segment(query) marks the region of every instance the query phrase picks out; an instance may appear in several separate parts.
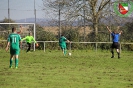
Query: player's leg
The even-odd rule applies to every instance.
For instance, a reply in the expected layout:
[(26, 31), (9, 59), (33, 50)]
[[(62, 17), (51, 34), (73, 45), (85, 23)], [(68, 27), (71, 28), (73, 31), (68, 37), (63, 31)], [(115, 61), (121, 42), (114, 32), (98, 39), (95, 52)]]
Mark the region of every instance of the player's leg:
[(61, 48), (64, 56), (66, 55), (66, 45), (60, 45)]
[(112, 54), (111, 58), (114, 58), (114, 50), (115, 49), (111, 48), (111, 52)]
[(14, 55), (14, 50), (12, 49), (10, 49), (10, 63), (9, 67), (12, 68), (13, 61)]
[(66, 55), (64, 54), (65, 48), (64, 50), (64, 45), (60, 45), (60, 46), (62, 50), (63, 55)]
[(64, 55), (66, 55), (67, 51), (66, 46), (64, 49)]
[(18, 68), (18, 55), (15, 55), (15, 68)]
[(64, 54), (64, 48), (62, 48), (63, 56)]
[(63, 52), (65, 57), (67, 51), (66, 46), (66, 44), (65, 44), (61, 47), (63, 47)]
[(20, 52), (20, 50), (18, 49), (16, 50), (14, 51), (16, 51), (14, 57), (15, 55), (15, 68), (18, 68), (18, 63), (19, 61), (18, 56)]
[(26, 52), (30, 51), (31, 44), (29, 43), (27, 43), (28, 47), (28, 48)]
[(12, 68), (13, 60), (14, 55), (10, 54), (10, 63), (9, 67)]
[(119, 49), (116, 49), (118, 56), (119, 59), (120, 57), (120, 53)]
[(63, 54), (64, 52), (62, 45), (59, 45), (62, 51)]
[(114, 44), (113, 43), (111, 47), (111, 51), (112, 55), (111, 58), (114, 58)]
[(117, 43), (116, 46), (116, 51), (118, 55), (118, 58), (120, 58), (120, 49), (119, 51), (120, 47), (119, 43)]
[(62, 50), (64, 57), (66, 55), (66, 51), (64, 47), (63, 46)]

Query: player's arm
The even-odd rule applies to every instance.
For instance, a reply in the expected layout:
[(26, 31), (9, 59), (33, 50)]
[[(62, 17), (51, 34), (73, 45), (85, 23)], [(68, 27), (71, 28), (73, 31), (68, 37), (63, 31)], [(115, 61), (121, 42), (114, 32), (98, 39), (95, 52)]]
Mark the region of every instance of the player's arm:
[(19, 43), (21, 49), (22, 47), (22, 40), (19, 34)]
[(71, 43), (70, 42), (67, 38), (66, 41), (67, 43)]
[(22, 41), (20, 41), (19, 44), (20, 44), (20, 48), (22, 48)]
[(22, 26), (20, 26), (20, 31), (16, 33), (19, 34), (22, 32)]
[(37, 48), (39, 45), (34, 38), (33, 36), (32, 39), (36, 45)]
[(111, 34), (112, 32), (107, 25), (107, 29)]
[(9, 43), (7, 40), (6, 51), (8, 51), (10, 45), (10, 41)]
[(20, 34), (22, 31), (22, 26), (20, 26)]
[(33, 35), (31, 41), (32, 39), (34, 43), (37, 43), (34, 38)]
[(8, 51), (10, 44), (10, 35), (9, 35), (7, 40), (6, 51)]
[(70, 43), (70, 42), (67, 38), (67, 42)]
[(71, 42), (66, 38), (64, 36), (64, 39), (62, 39), (68, 43)]
[(123, 31), (120, 31), (119, 34), (121, 35)]
[(27, 36), (25, 38), (21, 39), (21, 43), (23, 40), (26, 40)]

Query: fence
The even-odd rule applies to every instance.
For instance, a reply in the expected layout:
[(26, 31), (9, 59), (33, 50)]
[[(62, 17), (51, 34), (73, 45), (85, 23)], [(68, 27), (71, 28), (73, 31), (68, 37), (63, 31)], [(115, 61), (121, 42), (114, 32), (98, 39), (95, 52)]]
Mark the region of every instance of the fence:
[[(111, 42), (69, 42), (71, 43), (67, 43), (67, 48), (70, 50), (80, 49), (79, 50), (82, 48), (78, 48), (72, 47), (77, 44), (82, 44), (78, 46), (80, 47), (84, 47), (84, 49), (92, 49), (93, 48), (97, 53), (98, 49), (103, 49), (100, 47), (98, 47), (102, 45), (100, 44), (108, 44), (109, 47), (107, 48), (103, 48), (104, 51), (104, 49), (107, 50), (109, 49), (111, 44), (113, 43)], [(44, 50), (42, 51), (46, 52), (46, 48), (49, 49), (51, 49), (46, 46), (51, 44), (49, 43), (53, 43), (54, 47), (53, 49), (58, 49), (59, 48), (58, 43), (58, 41), (36, 41), (40, 44), (38, 45), (42, 45), (40, 46), (43, 47), (38, 50)], [(122, 47), (125, 47), (127, 45), (133, 45), (132, 41), (131, 43), (125, 42), (120, 42), (120, 52), (121, 50), (122, 52)], [(6, 40), (0, 40), (0, 48), (5, 48), (6, 46)], [(24, 41), (23, 43), (23, 45), (22, 49), (26, 49), (26, 46), (24, 45), (26, 45)], [(33, 42), (32, 49), (35, 51), (37, 49), (39, 48), (35, 48), (34, 50), (34, 44)], [(92, 48), (86, 47), (88, 44), (92, 46), (89, 46)], [(127, 50), (125, 49), (123, 49), (123, 50)], [(94, 45), (91, 45), (92, 44)]]
[[(96, 53), (98, 49), (98, 44), (111, 44), (113, 42), (70, 42), (69, 45), (69, 50), (73, 49), (72, 48), (72, 46), (70, 45), (75, 44), (95, 44), (95, 49)], [(55, 42), (53, 43), (58, 43), (58, 41), (37, 41), (39, 44), (39, 42), (43, 42), (44, 47), (43, 51), (44, 49), (44, 53), (46, 50), (46, 43)], [(133, 45), (133, 43), (127, 43), (121, 42), (120, 45), (120, 52), (122, 49), (122, 45), (130, 45), (128, 44)]]

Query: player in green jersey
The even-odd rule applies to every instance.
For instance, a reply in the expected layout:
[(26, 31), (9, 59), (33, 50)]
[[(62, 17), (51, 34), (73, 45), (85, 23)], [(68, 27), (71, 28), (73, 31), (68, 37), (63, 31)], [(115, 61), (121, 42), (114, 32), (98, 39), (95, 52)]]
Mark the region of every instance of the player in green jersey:
[(26, 42), (28, 46), (28, 48), (26, 52), (29, 52), (31, 48), (31, 43), (33, 42), (37, 44), (37, 43), (32, 35), (31, 31), (29, 34), (29, 35), (22, 39), (23, 40), (21, 41), (26, 40)]
[(13, 58), (15, 58), (15, 68), (18, 68), (18, 58), (20, 51), (21, 38), (19, 34), (16, 33), (16, 28), (13, 27), (12, 29), (12, 33), (10, 34), (9, 35), (7, 41), (7, 42), (6, 50), (7, 52), (10, 46), (10, 66), (8, 67), (12, 68)]
[(65, 35), (61, 35), (61, 36), (59, 40), (59, 45), (61, 48), (65, 57), (66, 53), (67, 50), (66, 47), (66, 42), (71, 42), (66, 38), (63, 36)]

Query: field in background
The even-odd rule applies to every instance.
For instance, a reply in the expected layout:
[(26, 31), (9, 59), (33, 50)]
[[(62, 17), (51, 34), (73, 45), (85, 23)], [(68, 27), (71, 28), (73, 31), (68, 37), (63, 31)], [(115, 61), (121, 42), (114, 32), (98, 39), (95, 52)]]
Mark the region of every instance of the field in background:
[(10, 69), (8, 68), (9, 64), (9, 51), (8, 53), (3, 50), (0, 50), (0, 88), (133, 88), (133, 63), (132, 52), (128, 52), (122, 51), (121, 59), (117, 59), (117, 55), (114, 59), (110, 59), (111, 55), (109, 51), (100, 51), (96, 52), (94, 51), (80, 50), (76, 51), (76, 50), (72, 51), (72, 56), (63, 56), (61, 51), (55, 51), (47, 50), (47, 52), (39, 51), (39, 50), (34, 52), (28, 53), (22, 50), (20, 54), (19, 61), (19, 68), (17, 69), (14, 68)]
[[(59, 31), (59, 27), (55, 26), (51, 27), (46, 26), (42, 28), (44, 29), (44, 30), (48, 32), (50, 32), (57, 35)], [(84, 34), (84, 27), (78, 27), (80, 28), (76, 27), (73, 27), (73, 29), (77, 29), (76, 28), (80, 30), (78, 30), (80, 34)], [(90, 33), (92, 31), (90, 27), (86, 26), (85, 29), (86, 34)], [(66, 30), (71, 29), (71, 27), (62, 27)]]

